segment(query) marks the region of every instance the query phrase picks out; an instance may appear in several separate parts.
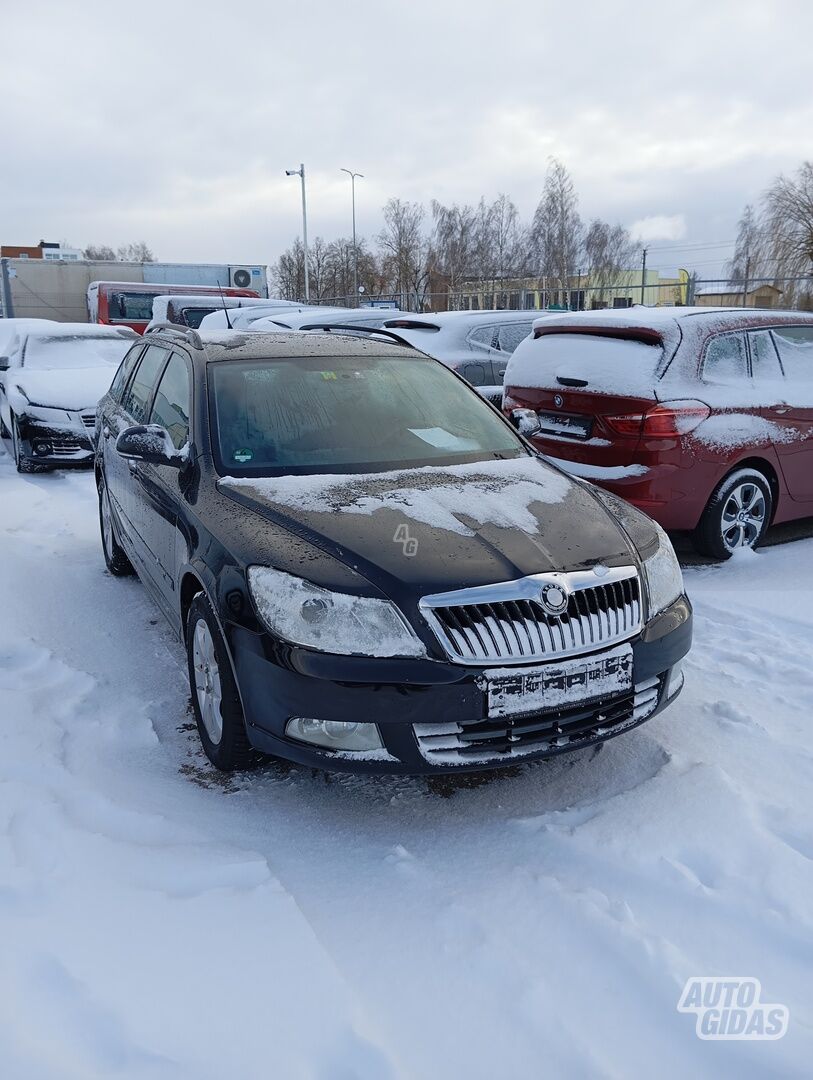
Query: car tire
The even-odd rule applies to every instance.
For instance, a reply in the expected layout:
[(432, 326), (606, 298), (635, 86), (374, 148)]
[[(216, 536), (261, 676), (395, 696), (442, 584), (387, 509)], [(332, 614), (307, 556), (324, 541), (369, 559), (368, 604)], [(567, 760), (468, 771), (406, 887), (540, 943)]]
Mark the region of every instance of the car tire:
[(224, 641), (217, 621), (205, 594), (200, 592), (193, 599), (186, 619), (186, 637), (190, 690), (199, 736), (206, 756), (217, 769), (226, 772), (251, 768), (263, 761), (263, 755), (252, 747), (248, 739), (242, 706)]
[(13, 458), (18, 473), (37, 473), (47, 471), (47, 467), (32, 462), (22, 457), (22, 453), (20, 447), (20, 442), (18, 425), (15, 416), (11, 414), (12, 433), (11, 433)]
[(695, 533), (695, 546), (700, 552), (720, 561), (728, 560), (739, 548), (754, 548), (761, 543), (770, 524), (773, 506), (773, 497), (769, 481), (763, 473), (753, 468), (743, 468), (735, 471), (724, 478), (711, 496)]
[(100, 475), (97, 486), (99, 501), (99, 516), (101, 539), (104, 560), (107, 568), (112, 575), (118, 577), (131, 576), (135, 570), (125, 552), (116, 539), (114, 522), (110, 506), (109, 496), (104, 478)]

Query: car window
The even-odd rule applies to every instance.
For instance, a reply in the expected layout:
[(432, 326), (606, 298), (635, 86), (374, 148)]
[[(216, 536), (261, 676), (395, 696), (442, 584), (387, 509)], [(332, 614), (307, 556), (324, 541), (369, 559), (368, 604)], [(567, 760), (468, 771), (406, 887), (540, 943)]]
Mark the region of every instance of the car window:
[(140, 343), (126, 354), (113, 379), (109, 393), (118, 402), (120, 402), (124, 389), (138, 359), (141, 353), (143, 347)]
[(484, 365), (479, 363), (466, 363), (459, 369), (459, 373), (473, 386), (481, 386), (486, 384), (486, 369)]
[(718, 335), (712, 339), (707, 346), (703, 368), (703, 378), (716, 382), (737, 382), (746, 379), (748, 375), (744, 334), (740, 333)]
[(295, 470), (314, 473), (343, 466), (349, 471), (363, 471), (368, 467), (403, 467), (522, 456), (525, 450), (511, 427), (495, 416), (474, 391), (452, 375), (444, 365), (424, 357), (380, 357), (366, 353), (359, 356), (280, 358), (248, 361), (230, 360), (210, 364), (210, 405), (213, 417), (213, 441), (220, 472), (243, 474)]
[(122, 400), (122, 408), (131, 415), (136, 424), (146, 424), (154, 384), (167, 356), (167, 350), (158, 346), (150, 345), (145, 350)]
[(783, 377), (778, 355), (769, 330), (749, 332), (752, 377), (761, 381), (777, 380)]
[(492, 348), (495, 336), (495, 325), (484, 326), (478, 327), (470, 332), (467, 341), (471, 344), (486, 348)]
[(520, 342), (531, 333), (533, 325), (532, 321), (511, 323), (499, 327), (498, 344), (500, 351), (511, 354), (516, 349)]
[(166, 429), (176, 449), (180, 449), (188, 442), (190, 407), (190, 385), (188, 368), (185, 360), (177, 353), (172, 353), (157, 388), (149, 420), (150, 423), (158, 424)]
[(772, 332), (786, 378), (793, 382), (813, 382), (813, 326), (790, 327), (774, 328)]

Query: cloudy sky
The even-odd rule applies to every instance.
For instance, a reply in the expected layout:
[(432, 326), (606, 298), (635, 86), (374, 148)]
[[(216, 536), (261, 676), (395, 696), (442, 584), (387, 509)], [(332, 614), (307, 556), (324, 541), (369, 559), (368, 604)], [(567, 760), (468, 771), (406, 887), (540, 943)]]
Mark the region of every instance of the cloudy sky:
[(392, 2), (157, 2), (109, 3), (0, 0), (3, 46), (0, 64), (0, 240), (7, 244), (67, 239), (76, 246), (144, 239), (161, 259), (175, 261), (273, 262), (301, 227), (299, 186), (283, 172), (304, 160), (308, 175), (309, 233), (329, 238), (350, 232), (350, 190), (343, 166), (365, 174), (357, 184), (359, 233), (372, 235), (381, 227), (381, 207), (390, 195), (415, 200), (473, 201), (507, 191), (530, 218), (550, 155), (560, 157), (575, 178), (583, 217), (600, 216), (631, 226), (652, 245), (651, 266), (695, 266), (701, 274), (717, 272), (730, 247), (711, 247), (733, 240), (740, 211), (778, 172), (791, 171), (813, 154), (813, 2), (806, 0), (713, 0), (650, 4), (426, 0)]

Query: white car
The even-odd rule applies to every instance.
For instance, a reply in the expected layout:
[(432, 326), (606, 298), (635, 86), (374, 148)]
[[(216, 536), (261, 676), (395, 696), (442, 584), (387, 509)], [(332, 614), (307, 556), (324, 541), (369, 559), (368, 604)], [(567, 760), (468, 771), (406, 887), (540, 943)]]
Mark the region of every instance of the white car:
[(257, 320), (280, 314), (283, 308), (287, 309), (287, 313), (302, 312), (344, 312), (345, 309), (320, 307), (316, 305), (303, 305), (288, 301), (260, 299), (245, 305), (240, 305), (225, 312), (221, 307), (204, 316), (199, 327), (202, 331), (231, 329), (244, 330)]
[(368, 308), (348, 309), (319, 307), (305, 310), (290, 311), (282, 310), (273, 313), (253, 323), (250, 329), (267, 331), (276, 329), (297, 330), (316, 330), (334, 327), (347, 327), (358, 326), (364, 329), (377, 329), (383, 327), (390, 320), (398, 317), (407, 318), (415, 318), (415, 314), (392, 309), (380, 309)]
[(447, 312), (393, 316), (382, 326), (408, 344), (445, 363), (491, 399), (501, 397), (503, 380), (508, 358), (520, 342), (531, 333), (538, 312), (526, 311), (491, 310)]
[(93, 458), (93, 435), (97, 402), (105, 394), (124, 355), (139, 337), (132, 329), (39, 320), (8, 320), (16, 324), (12, 331), (4, 324), (0, 336), (0, 436), (11, 439), (13, 454), (18, 471), (25, 472), (56, 466), (90, 464)]

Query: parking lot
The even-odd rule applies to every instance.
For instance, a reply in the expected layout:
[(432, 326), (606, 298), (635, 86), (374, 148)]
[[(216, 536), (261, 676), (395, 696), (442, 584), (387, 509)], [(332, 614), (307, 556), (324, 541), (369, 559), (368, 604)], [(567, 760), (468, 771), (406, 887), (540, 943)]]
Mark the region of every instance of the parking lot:
[[(800, 1075), (809, 1062), (813, 831), (806, 809), (813, 772), (808, 726), (813, 705), (811, 532), (798, 526), (775, 538), (795, 540), (685, 572), (697, 619), (685, 691), (668, 713), (600, 748), (459, 783), (331, 775), (276, 763), (226, 780), (206, 762), (193, 729), (183, 651), (136, 579), (114, 580), (102, 567), (93, 477), (87, 471), (21, 476), (0, 456), (0, 707), (2, 711), (0, 893), (4, 930), (2, 1041), (8, 1075), (112, 1076), (432, 1076), (441, 1060), (447, 1074), (474, 1078), (522, 1075)], [(763, 998), (790, 1007), (790, 1032), (779, 1042), (706, 1043), (695, 1038), (694, 1018), (675, 1011), (686, 978), (708, 972), (761, 974)]]

